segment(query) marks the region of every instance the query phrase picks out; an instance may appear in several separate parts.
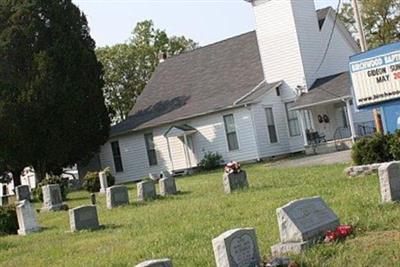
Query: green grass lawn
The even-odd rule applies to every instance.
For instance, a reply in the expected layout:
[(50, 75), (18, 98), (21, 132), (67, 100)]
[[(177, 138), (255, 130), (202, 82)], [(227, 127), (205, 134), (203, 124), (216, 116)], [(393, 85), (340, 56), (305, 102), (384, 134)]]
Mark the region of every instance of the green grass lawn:
[[(342, 224), (354, 224), (357, 229), (356, 235), (345, 242), (331, 245), (319, 245), (294, 259), (306, 266), (400, 266), (400, 204), (381, 205), (377, 175), (353, 179), (346, 178), (343, 172), (345, 165), (337, 165), (301, 168), (281, 169), (268, 169), (262, 164), (245, 166), (249, 179), (251, 189), (229, 195), (223, 193), (221, 171), (200, 174), (176, 180), (181, 195), (156, 200), (139, 205), (133, 202), (136, 198), (136, 185), (129, 185), (131, 205), (111, 210), (106, 210), (105, 197), (98, 197), (98, 208), (100, 223), (106, 227), (98, 231), (88, 232), (70, 233), (68, 212), (62, 212), (39, 214), (38, 218), (43, 231), (26, 237), (16, 236), (0, 237), (0, 266), (133, 266), (139, 262), (148, 259), (170, 257), (176, 267), (199, 266), (215, 266), (211, 240), (226, 230), (241, 227), (256, 227), (261, 255), (270, 256), (270, 246), (279, 242), (279, 235), (275, 209), (295, 199), (320, 195), (340, 218)], [(72, 208), (84, 204), (89, 204), (89, 193), (82, 191), (69, 194), (68, 205)]]

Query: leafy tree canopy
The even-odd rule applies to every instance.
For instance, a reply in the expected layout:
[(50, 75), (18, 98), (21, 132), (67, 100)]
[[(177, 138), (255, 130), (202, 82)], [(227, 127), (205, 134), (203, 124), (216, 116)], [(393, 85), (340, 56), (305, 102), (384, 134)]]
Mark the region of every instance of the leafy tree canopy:
[[(400, 40), (400, 0), (360, 0), (361, 11), (363, 19), (363, 23), (365, 28), (365, 32), (369, 48), (373, 48), (396, 41)], [(341, 19), (350, 32), (353, 34), (357, 33), (352, 7), (350, 3), (345, 3), (342, 7), (340, 14)]]
[(110, 121), (104, 101), (102, 90), (104, 82), (102, 78), (102, 67), (95, 56), (95, 44), (90, 36), (86, 16), (69, 0), (1, 0), (0, 6), (0, 170), (10, 170), (18, 174), (25, 166), (32, 166), (41, 178), (46, 173), (59, 172), (61, 168), (89, 159), (108, 138)]
[(104, 66), (105, 78), (104, 94), (107, 106), (111, 112), (111, 116), (115, 124), (125, 119), (135, 103), (137, 98), (143, 90), (150, 78), (159, 62), (159, 54), (164, 53), (169, 56), (176, 55), (189, 50), (196, 48), (197, 44), (193, 41), (184, 37), (168, 36), (164, 30), (156, 29), (152, 21), (148, 20), (137, 24), (132, 33), (131, 39), (125, 44), (118, 44), (110, 47), (106, 47), (97, 49), (97, 56)]

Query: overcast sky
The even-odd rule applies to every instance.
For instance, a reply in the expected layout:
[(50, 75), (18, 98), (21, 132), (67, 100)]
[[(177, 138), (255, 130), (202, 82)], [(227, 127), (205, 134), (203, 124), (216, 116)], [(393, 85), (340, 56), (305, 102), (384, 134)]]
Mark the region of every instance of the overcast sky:
[[(255, 23), (251, 5), (243, 0), (73, 0), (87, 16), (91, 30), (91, 35), (95, 40), (98, 47), (107, 45), (111, 45), (124, 42), (129, 39), (131, 33), (136, 23), (148, 19), (152, 19), (157, 27), (166, 30), (169, 35), (182, 35), (191, 38), (202, 45), (208, 44), (255, 29)], [(336, 8), (338, 0), (315, 0), (317, 8), (332, 6)]]

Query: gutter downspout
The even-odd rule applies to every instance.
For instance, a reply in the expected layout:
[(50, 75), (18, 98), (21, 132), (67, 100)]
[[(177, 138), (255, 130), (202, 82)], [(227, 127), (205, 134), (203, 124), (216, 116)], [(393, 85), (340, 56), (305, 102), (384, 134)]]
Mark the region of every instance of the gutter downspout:
[(260, 152), (258, 141), (256, 127), (254, 117), (254, 113), (252, 109), (252, 105), (248, 108), (251, 115), (251, 119), (252, 123), (253, 133), (255, 140), (256, 146), (257, 160), (258, 162), (261, 161)]

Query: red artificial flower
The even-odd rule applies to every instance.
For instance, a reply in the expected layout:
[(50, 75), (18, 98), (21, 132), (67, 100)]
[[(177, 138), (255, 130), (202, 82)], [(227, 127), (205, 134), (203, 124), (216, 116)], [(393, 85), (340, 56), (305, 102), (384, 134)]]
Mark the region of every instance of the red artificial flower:
[(337, 235), (336, 232), (332, 231), (328, 231), (325, 236), (325, 242), (331, 242), (336, 240), (337, 239)]
[(346, 237), (351, 234), (353, 230), (352, 226), (348, 225), (342, 225), (337, 228), (336, 232), (338, 236), (343, 238)]
[(240, 164), (234, 161), (227, 163), (224, 169), (226, 173), (238, 173), (240, 170)]
[(342, 226), (338, 226), (335, 231), (327, 231), (325, 235), (325, 242), (332, 242), (338, 239), (342, 239), (346, 237), (352, 233), (353, 231), (353, 227), (350, 225), (340, 225)]

